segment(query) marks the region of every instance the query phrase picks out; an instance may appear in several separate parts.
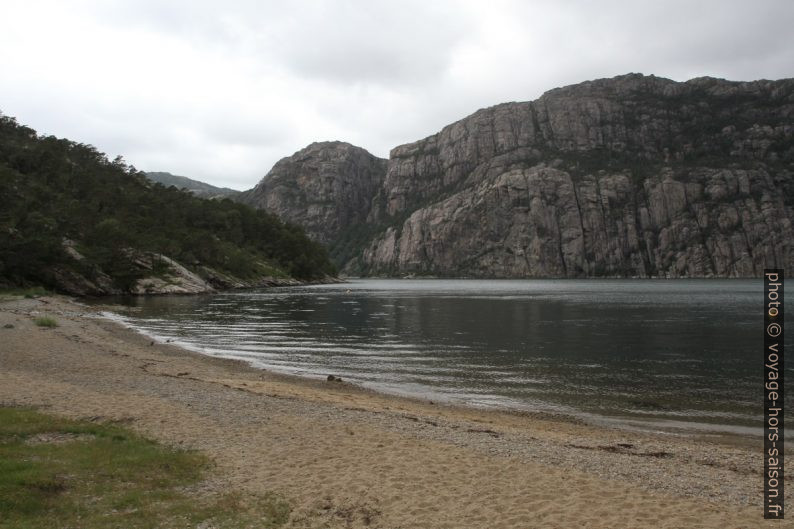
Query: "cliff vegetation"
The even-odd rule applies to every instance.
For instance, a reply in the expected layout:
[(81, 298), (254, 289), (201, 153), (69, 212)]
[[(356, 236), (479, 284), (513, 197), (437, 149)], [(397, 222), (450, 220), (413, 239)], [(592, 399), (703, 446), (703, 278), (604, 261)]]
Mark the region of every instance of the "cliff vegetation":
[(159, 293), (186, 293), (262, 284), (275, 280), (317, 280), (336, 273), (323, 246), (309, 239), (301, 228), (278, 219), (275, 215), (228, 200), (206, 200), (184, 191), (154, 183), (119, 157), (112, 161), (92, 146), (43, 135), (0, 113), (0, 283), (9, 286), (39, 285), (76, 294)]

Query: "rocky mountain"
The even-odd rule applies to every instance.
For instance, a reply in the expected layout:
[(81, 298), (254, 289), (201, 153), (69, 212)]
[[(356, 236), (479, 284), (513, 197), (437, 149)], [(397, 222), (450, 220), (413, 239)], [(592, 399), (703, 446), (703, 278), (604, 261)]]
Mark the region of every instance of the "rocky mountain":
[(366, 224), (373, 198), (381, 188), (386, 171), (387, 160), (376, 157), (363, 149), (344, 142), (318, 142), (310, 145), (291, 156), (281, 159), (256, 187), (239, 195), (236, 200), (272, 212), (284, 220), (301, 225), (310, 237), (331, 247), (338, 255), (342, 247), (343, 235), (353, 228)]
[(145, 172), (147, 178), (154, 182), (159, 183), (167, 187), (171, 186), (188, 191), (199, 197), (215, 199), (224, 198), (231, 198), (240, 193), (239, 191), (233, 189), (217, 187), (200, 181), (194, 180), (184, 176), (174, 175), (168, 172)]
[[(425, 139), (393, 149), (386, 165), (362, 150), (345, 144), (315, 144), (280, 162), (245, 200), (304, 226), (313, 237), (330, 245), (332, 254), (348, 273), (379, 275), (422, 275), (496, 277), (759, 277), (764, 267), (779, 267), (794, 273), (794, 80), (735, 82), (702, 77), (684, 82), (633, 74), (551, 90), (535, 101), (503, 104), (481, 110)], [(355, 151), (358, 160), (373, 160), (366, 171), (352, 171), (338, 160)]]

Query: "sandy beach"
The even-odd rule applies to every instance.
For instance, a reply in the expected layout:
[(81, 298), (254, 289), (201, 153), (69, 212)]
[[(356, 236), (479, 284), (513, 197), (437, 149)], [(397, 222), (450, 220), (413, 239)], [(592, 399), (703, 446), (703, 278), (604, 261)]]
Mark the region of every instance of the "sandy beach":
[[(794, 522), (762, 520), (761, 444), (734, 438), (642, 433), (592, 425), (566, 418), (462, 408), (379, 394), (346, 383), (301, 379), (254, 369), (240, 362), (211, 358), (152, 340), (100, 316), (96, 310), (60, 297), (0, 301), (0, 404), (34, 407), (70, 417), (119, 422), (167, 444), (201, 450), (216, 463), (212, 477), (203, 487), (279, 493), (294, 507), (288, 527), (299, 528), (721, 528), (794, 527)], [(56, 318), (57, 328), (37, 328), (32, 319), (44, 315)]]

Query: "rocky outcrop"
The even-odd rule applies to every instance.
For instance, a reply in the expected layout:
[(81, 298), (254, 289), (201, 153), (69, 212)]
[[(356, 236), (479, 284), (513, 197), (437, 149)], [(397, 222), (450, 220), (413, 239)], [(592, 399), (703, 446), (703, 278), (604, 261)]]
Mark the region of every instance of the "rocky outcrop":
[[(320, 284), (342, 282), (338, 277), (327, 277), (314, 281), (303, 281), (288, 277), (261, 276), (254, 279), (242, 279), (206, 266), (198, 266), (192, 271), (177, 261), (159, 253), (138, 251), (133, 249), (126, 249), (123, 253), (128, 273), (137, 278), (124, 288), (101, 270), (87, 264), (83, 255), (78, 252), (75, 242), (64, 238), (63, 245), (66, 254), (75, 262), (56, 266), (49, 271), (53, 283), (59, 291), (78, 296), (131, 295), (175, 295), (212, 293), (223, 290)], [(269, 263), (261, 263), (265, 270)]]
[(52, 279), (52, 283), (57, 287), (58, 291), (77, 296), (91, 296), (114, 295), (122, 294), (122, 292), (107, 275), (101, 272), (91, 274), (91, 279), (85, 274), (81, 274), (71, 267), (65, 266), (56, 266), (48, 271)]
[(277, 213), (307, 227), (318, 239), (336, 245), (358, 241), (354, 251), (341, 254), (346, 272), (379, 275), (429, 274), (443, 276), (508, 277), (759, 277), (764, 267), (779, 267), (794, 274), (794, 80), (735, 82), (703, 77), (682, 83), (651, 76), (632, 74), (551, 90), (536, 101), (504, 104), (481, 110), (423, 140), (392, 149), (385, 174), (365, 205), (363, 198), (373, 187), (356, 194), (355, 210), (366, 212), (366, 229), (356, 225), (355, 238), (338, 223), (327, 229), (335, 208), (324, 210), (325, 225), (303, 205), (295, 208), (275, 195), (270, 200)]
[(142, 252), (130, 257), (133, 265), (150, 273), (138, 280), (130, 287), (130, 293), (135, 295), (154, 294), (193, 294), (214, 292), (215, 290), (210, 284), (198, 275), (192, 272), (179, 263), (163, 255), (150, 252)]
[(343, 142), (322, 142), (314, 143), (290, 156), (279, 161), (256, 187), (238, 196), (238, 201), (273, 212), (282, 219), (302, 226), (311, 238), (328, 245), (340, 236), (343, 231), (355, 225), (366, 221), (372, 198), (381, 187), (387, 161), (376, 157), (363, 149)]
[[(86, 258), (78, 251), (76, 242), (67, 238), (62, 238), (61, 245), (63, 250), (70, 263), (63, 263), (50, 269), (49, 274), (52, 279), (53, 284), (58, 285), (59, 290), (75, 295), (82, 296), (116, 295), (123, 293), (114, 283), (113, 279), (102, 271), (88, 264)], [(68, 266), (74, 263), (78, 266)]]

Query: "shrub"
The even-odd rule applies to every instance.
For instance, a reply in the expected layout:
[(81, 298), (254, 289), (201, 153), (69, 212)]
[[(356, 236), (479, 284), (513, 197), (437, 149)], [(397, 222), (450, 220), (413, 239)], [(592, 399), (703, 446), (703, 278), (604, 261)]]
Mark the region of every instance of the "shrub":
[(34, 319), (35, 324), (40, 327), (53, 328), (58, 326), (57, 321), (53, 318), (46, 316), (42, 316)]

